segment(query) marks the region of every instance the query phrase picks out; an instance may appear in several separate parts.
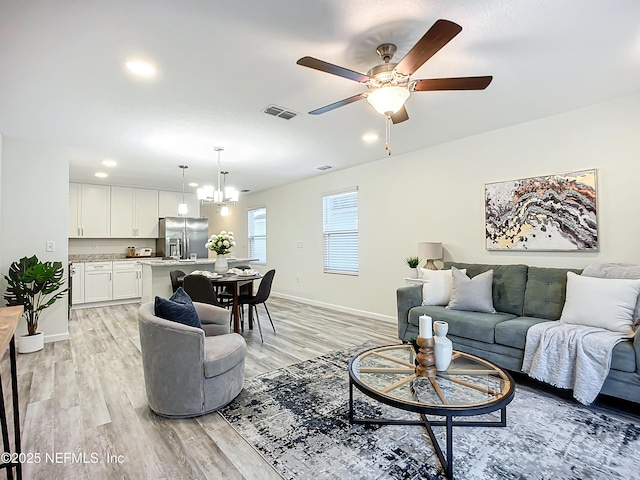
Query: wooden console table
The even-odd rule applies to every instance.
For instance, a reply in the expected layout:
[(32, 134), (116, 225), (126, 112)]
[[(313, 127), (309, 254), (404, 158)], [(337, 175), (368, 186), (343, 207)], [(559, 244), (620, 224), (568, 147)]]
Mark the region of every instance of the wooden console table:
[(16, 347), (14, 334), (23, 312), (23, 306), (13, 306), (11, 307), (0, 307), (0, 359), (9, 345), (10, 350), (11, 380), (13, 407), (14, 433), (14, 451), (12, 452), (9, 437), (6, 412), (1, 377), (0, 378), (0, 424), (3, 442), (3, 452), (9, 453), (9, 461), (3, 461), (0, 464), (0, 469), (7, 469), (7, 479), (12, 480), (14, 476), (13, 470), (16, 469), (16, 479), (22, 480), (22, 472), (20, 460), (21, 448), (18, 391), (16, 356)]

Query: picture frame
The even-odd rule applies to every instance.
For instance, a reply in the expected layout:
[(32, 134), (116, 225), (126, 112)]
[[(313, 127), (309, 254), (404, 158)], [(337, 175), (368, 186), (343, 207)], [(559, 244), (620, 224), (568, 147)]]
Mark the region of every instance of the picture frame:
[(485, 184), (485, 240), (487, 250), (536, 251), (598, 251), (597, 192), (597, 180), (595, 168), (573, 172), (533, 177)]

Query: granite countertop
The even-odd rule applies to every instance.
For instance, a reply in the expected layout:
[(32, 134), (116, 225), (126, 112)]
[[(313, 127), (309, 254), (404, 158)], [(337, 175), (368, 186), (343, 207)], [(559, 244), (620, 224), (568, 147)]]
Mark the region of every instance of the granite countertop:
[[(139, 260), (140, 264), (147, 265), (154, 267), (172, 266), (181, 265), (197, 265), (214, 264), (216, 260), (213, 258), (190, 260), (191, 259), (177, 260), (166, 260), (159, 258), (151, 259)], [(257, 261), (259, 259), (238, 258), (234, 259), (228, 258), (227, 260), (229, 264), (246, 263), (253, 261)]]
[[(80, 263), (90, 262), (111, 261), (138, 261), (140, 264), (154, 266), (171, 266), (189, 264), (215, 264), (215, 258), (201, 258), (194, 260), (187, 259), (181, 260), (166, 260), (161, 257), (128, 257), (124, 254), (72, 254), (68, 256), (68, 261)], [(259, 260), (257, 259), (239, 258), (235, 259), (227, 258), (229, 264), (246, 263)]]
[[(68, 255), (68, 262), (88, 262), (111, 261), (126, 261), (130, 260), (132, 261), (149, 260), (157, 257), (127, 257), (125, 253), (115, 253), (113, 254), (72, 254)], [(161, 259), (161, 256), (156, 258)]]

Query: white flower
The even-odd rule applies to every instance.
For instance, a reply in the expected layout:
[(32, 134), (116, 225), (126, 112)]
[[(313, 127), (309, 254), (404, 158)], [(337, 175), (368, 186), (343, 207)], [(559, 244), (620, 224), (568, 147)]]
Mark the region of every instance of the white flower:
[(224, 231), (221, 231), (220, 234), (222, 236), (226, 234), (228, 232)]
[(230, 246), (230, 242), (228, 240), (224, 240), (222, 243), (225, 247), (229, 247)]

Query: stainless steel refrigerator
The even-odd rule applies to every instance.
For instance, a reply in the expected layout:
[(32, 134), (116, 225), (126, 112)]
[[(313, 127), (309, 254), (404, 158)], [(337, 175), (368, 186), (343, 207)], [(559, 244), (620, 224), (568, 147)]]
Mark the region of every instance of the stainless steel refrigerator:
[(163, 257), (178, 257), (182, 259), (189, 259), (191, 254), (196, 254), (199, 259), (208, 257), (208, 251), (205, 245), (209, 237), (208, 228), (208, 218), (175, 217), (159, 218), (159, 236), (156, 243), (156, 250), (157, 254)]

